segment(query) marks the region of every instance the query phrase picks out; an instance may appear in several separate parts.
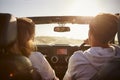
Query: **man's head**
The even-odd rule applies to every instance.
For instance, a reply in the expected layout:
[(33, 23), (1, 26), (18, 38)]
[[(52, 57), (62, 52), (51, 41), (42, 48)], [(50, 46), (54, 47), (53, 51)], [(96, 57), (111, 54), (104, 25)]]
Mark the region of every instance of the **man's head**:
[(113, 39), (117, 31), (118, 26), (117, 28), (118, 24), (118, 19), (115, 15), (104, 13), (105, 14), (100, 14), (94, 17), (90, 24), (90, 25), (89, 29), (90, 27), (89, 33), (93, 35), (95, 39), (101, 43), (105, 44), (106, 43), (107, 43)]

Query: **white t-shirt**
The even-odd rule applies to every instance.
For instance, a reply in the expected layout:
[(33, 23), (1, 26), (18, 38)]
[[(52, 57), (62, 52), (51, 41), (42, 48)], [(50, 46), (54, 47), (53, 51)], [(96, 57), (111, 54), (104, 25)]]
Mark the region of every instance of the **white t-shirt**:
[(70, 57), (69, 61), (68, 68), (64, 77), (63, 80), (89, 80), (102, 66), (109, 60), (113, 57), (115, 56), (115, 47), (112, 46), (109, 48), (93, 47), (92, 47), (89, 49), (83, 52), (84, 51), (78, 51), (74, 52), (72, 56)]
[(54, 71), (44, 56), (44, 55), (39, 52), (32, 52), (30, 56), (29, 57), (30, 61), (31, 60), (33, 66), (38, 73), (39, 74), (41, 75), (42, 79), (43, 80), (54, 80), (52, 79), (57, 80), (59, 80), (56, 76)]

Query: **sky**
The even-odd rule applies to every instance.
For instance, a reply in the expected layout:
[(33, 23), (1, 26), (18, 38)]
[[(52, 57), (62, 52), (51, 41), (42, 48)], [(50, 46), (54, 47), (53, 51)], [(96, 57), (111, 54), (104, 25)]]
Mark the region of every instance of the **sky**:
[[(98, 14), (99, 13), (110, 13), (114, 14), (116, 13), (120, 13), (120, 0), (0, 0), (0, 13), (10, 13), (17, 17), (24, 17), (41, 16), (94, 16)], [(80, 36), (82, 32), (83, 33), (82, 37), (83, 36), (85, 38), (87, 36), (87, 34), (86, 30), (89, 30), (85, 28), (86, 29), (81, 30), (78, 29), (78, 31), (72, 30), (71, 33), (72, 34), (66, 33), (66, 35), (61, 33), (50, 32), (50, 28), (51, 29), (53, 29), (54, 26), (50, 27), (52, 28), (37, 27), (36, 30), (36, 36), (41, 35), (46, 35), (50, 34), (51, 35), (55, 35), (60, 36), (60, 35), (64, 36), (69, 35), (69, 37), (79, 38), (78, 36)], [(44, 26), (46, 26), (45, 24)], [(74, 36), (75, 34), (76, 36)], [(51, 30), (52, 31), (54, 30)]]
[(120, 11), (120, 0), (0, 0), (0, 12), (4, 13), (6, 12), (11, 13), (16, 16), (18, 17), (25, 16), (50, 16), (57, 15), (55, 16), (64, 15), (95, 15), (99, 13), (105, 12), (110, 13), (119, 13)]

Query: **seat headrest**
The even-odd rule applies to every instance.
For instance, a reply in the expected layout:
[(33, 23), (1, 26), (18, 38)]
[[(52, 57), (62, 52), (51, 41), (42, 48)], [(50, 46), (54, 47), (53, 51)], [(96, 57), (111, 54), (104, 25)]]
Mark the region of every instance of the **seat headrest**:
[(0, 48), (4, 48), (8, 46), (10, 44), (16, 40), (17, 36), (17, 24), (16, 17), (15, 17), (8, 13), (0, 13)]

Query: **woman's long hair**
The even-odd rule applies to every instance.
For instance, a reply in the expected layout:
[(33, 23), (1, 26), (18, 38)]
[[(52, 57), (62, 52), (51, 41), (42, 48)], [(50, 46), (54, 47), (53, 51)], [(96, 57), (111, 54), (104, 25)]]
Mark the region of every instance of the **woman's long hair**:
[(18, 42), (19, 48), (21, 52), (24, 56), (28, 57), (33, 49), (34, 49), (33, 45), (33, 41), (35, 33), (35, 25), (33, 21), (31, 19), (27, 18), (17, 18), (18, 32)]

